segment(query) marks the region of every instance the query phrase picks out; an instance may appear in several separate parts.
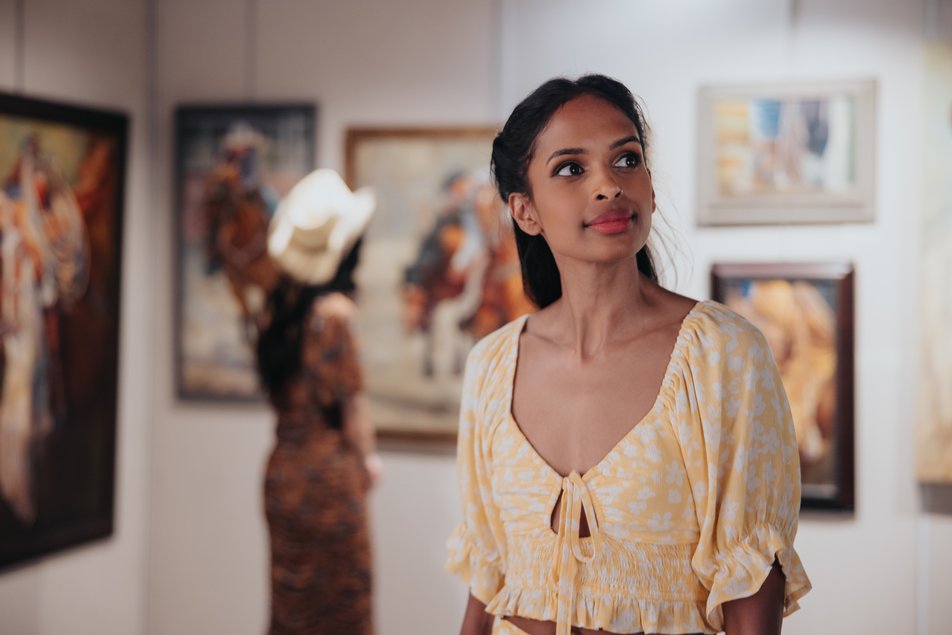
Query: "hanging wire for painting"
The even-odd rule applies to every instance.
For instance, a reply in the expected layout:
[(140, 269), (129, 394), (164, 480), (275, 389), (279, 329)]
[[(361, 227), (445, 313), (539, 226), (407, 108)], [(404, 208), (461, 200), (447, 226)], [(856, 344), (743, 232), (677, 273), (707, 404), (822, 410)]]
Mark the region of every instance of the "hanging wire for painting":
[(24, 10), (25, 0), (17, 0), (15, 7), (15, 91), (21, 94), (25, 88), (25, 27)]
[(246, 4), (245, 71), (246, 93), (249, 100), (255, 100), (257, 91), (256, 82), (257, 46), (257, 0), (247, 0)]
[(800, 0), (790, 0), (790, 22), (792, 29), (796, 29), (798, 25), (799, 20), (801, 11)]

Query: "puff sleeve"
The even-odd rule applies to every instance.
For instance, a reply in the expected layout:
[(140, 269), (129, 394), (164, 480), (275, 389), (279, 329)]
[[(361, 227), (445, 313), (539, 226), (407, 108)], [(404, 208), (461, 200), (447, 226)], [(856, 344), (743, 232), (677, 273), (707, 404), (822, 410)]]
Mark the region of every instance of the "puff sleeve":
[(698, 545), (692, 559), (692, 568), (709, 592), (706, 608), (707, 619), (714, 628), (723, 630), (723, 603), (757, 593), (776, 559), (785, 575), (784, 616), (798, 609), (797, 599), (810, 590), (810, 584), (793, 544), (797, 529), (800, 500), (800, 470), (795, 430), (781, 379), (765, 338), (755, 327), (725, 309), (720, 321), (695, 334), (697, 345), (685, 372), (687, 387), (685, 394), (694, 424), (680, 431), (700, 529)]
[(482, 412), (480, 397), (487, 374), (481, 352), (481, 348), (478, 344), (469, 354), (465, 367), (458, 434), (457, 461), (457, 477), (463, 520), (452, 533), (447, 543), (449, 555), (445, 568), (458, 576), (469, 585), (471, 594), (485, 604), (489, 603), (503, 586), (504, 576), (505, 541), (499, 513), (493, 499), (490, 475), (491, 458), (485, 418)]

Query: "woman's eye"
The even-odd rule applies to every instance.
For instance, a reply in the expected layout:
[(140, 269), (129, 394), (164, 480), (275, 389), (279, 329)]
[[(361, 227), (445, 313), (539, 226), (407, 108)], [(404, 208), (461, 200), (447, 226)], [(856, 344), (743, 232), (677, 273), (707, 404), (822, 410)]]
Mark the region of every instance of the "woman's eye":
[(560, 176), (579, 176), (583, 171), (579, 164), (573, 162), (569, 162), (559, 166), (555, 171), (555, 175)]
[(619, 157), (616, 161), (615, 167), (633, 168), (638, 167), (641, 163), (641, 157), (637, 153), (631, 152), (627, 152)]

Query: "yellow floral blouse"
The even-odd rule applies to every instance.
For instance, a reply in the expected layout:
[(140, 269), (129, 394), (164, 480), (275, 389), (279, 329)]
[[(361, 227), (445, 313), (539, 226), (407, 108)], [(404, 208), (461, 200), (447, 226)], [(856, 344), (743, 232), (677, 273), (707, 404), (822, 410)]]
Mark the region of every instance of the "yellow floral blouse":
[[(721, 304), (700, 301), (684, 319), (654, 407), (601, 461), (584, 474), (559, 475), (536, 453), (510, 414), (519, 338), (528, 317), (518, 318), (478, 342), (467, 359), (458, 438), (458, 477), (464, 520), (450, 537), (447, 569), (458, 574), (491, 614), (557, 622), (557, 634), (568, 634), (571, 626), (621, 633), (714, 633), (723, 630), (722, 603), (756, 593), (777, 559), (786, 577), (785, 616), (798, 609), (797, 600), (812, 588), (793, 545), (797, 528), (800, 493), (798, 451), (786, 396), (766, 341), (756, 328)], [(558, 534), (548, 523), (557, 502), (562, 508)], [(578, 537), (582, 509), (590, 526), (590, 536)]]

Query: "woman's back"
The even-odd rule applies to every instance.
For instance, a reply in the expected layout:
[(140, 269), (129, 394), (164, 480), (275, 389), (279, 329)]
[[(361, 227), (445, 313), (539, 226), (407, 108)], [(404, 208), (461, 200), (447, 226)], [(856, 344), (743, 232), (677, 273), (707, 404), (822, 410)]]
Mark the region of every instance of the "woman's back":
[(369, 635), (371, 631), (371, 559), (366, 514), (367, 476), (359, 449), (345, 437), (342, 424), (344, 402), (361, 390), (361, 375), (352, 332), (353, 303), (341, 293), (322, 295), (314, 301), (302, 326), (301, 371), (290, 377), (273, 400), (277, 413), (276, 442), (265, 472), (265, 507), (270, 531), (272, 559), (272, 612), (271, 635), (323, 634), (350, 633)]

